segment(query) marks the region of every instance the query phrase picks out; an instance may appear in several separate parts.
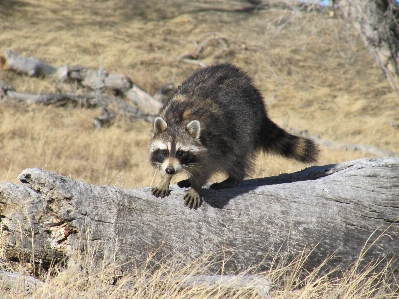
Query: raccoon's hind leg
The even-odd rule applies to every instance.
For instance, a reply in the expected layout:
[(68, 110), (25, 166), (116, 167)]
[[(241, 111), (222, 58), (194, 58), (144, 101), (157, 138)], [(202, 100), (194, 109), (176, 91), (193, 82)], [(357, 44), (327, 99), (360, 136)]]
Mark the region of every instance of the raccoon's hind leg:
[(210, 187), (211, 188), (217, 190), (227, 188), (232, 188), (239, 184), (243, 179), (244, 178), (238, 179), (240, 178), (236, 178), (229, 176), (227, 179), (221, 182), (212, 184)]
[(171, 179), (173, 175), (170, 175), (164, 174), (162, 177), (161, 181), (156, 187), (152, 188), (152, 190), (151, 191), (154, 196), (163, 198), (170, 195), (170, 192), (169, 187)]
[(235, 165), (235, 167), (226, 173), (228, 173), (228, 178), (225, 180), (221, 182), (212, 184), (210, 188), (217, 190), (227, 188), (232, 188), (239, 184), (241, 182), (242, 182), (246, 174), (245, 169), (246, 168), (241, 168), (241, 166), (239, 165)]
[(253, 167), (253, 151), (247, 150), (244, 154), (237, 158), (227, 170), (228, 178), (222, 182), (211, 184), (210, 188), (217, 190), (227, 188), (232, 188), (239, 184), (252, 169)]

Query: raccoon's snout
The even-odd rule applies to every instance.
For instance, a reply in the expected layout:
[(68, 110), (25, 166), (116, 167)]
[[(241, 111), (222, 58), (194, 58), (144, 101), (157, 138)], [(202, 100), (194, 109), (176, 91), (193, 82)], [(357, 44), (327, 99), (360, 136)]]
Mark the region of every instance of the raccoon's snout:
[(166, 173), (171, 175), (175, 173), (175, 170), (173, 166), (170, 166), (166, 167), (165, 171)]

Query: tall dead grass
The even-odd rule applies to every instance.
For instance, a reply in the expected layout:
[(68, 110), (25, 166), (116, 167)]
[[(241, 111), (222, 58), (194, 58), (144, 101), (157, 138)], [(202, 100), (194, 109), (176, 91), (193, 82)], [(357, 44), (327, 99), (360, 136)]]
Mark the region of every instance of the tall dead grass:
[[(29, 294), (23, 284), (16, 284), (12, 286), (6, 286), (0, 282), (0, 292), (8, 298), (25, 298), (28, 294), (29, 298), (161, 298), (211, 298), (215, 299), (228, 298), (267, 298), (265, 291), (271, 289), (268, 293), (272, 299), (295, 298), (312, 298), (327, 299), (334, 298), (357, 299), (376, 298), (385, 299), (398, 298), (399, 284), (392, 275), (394, 267), (397, 267), (397, 261), (380, 261), (360, 267), (361, 257), (346, 272), (335, 269), (326, 272), (328, 261), (335, 256), (333, 254), (312, 271), (308, 272), (304, 268), (310, 252), (303, 252), (286, 265), (276, 265), (266, 272), (251, 275), (250, 271), (240, 273), (226, 282), (223, 275), (217, 276), (216, 283), (204, 283), (203, 278), (212, 264), (208, 256), (201, 257), (186, 266), (173, 260), (166, 260), (153, 266), (152, 255), (148, 256), (147, 265), (124, 274), (120, 273), (120, 265), (115, 262), (115, 256), (109, 255), (100, 263), (94, 259), (95, 249), (91, 248), (87, 253), (78, 255), (76, 259), (65, 269), (55, 268), (42, 277), (44, 285), (38, 285)], [(255, 279), (248, 281), (248, 276)]]
[(55, 109), (51, 107), (8, 107), (0, 112), (0, 149), (2, 153), (0, 163), (0, 180), (14, 181), (22, 168), (38, 167), (51, 170), (74, 178), (97, 184), (116, 185), (120, 187), (135, 187), (149, 184), (153, 173), (150, 169), (146, 160), (148, 139), (151, 125), (141, 121), (135, 123), (119, 122), (113, 127), (106, 130), (96, 130), (90, 121), (98, 111), (67, 108)]

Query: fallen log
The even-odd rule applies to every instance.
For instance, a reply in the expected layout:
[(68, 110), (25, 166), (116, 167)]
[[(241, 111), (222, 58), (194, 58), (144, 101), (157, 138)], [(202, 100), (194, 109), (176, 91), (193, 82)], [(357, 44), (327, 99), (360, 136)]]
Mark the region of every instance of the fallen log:
[(47, 77), (57, 81), (62, 82), (70, 80), (76, 82), (85, 87), (96, 91), (104, 89), (109, 89), (125, 95), (129, 101), (147, 114), (152, 115), (157, 115), (163, 104), (134, 84), (128, 76), (117, 74), (109, 74), (106, 70), (101, 67), (97, 70), (79, 66), (53, 66), (39, 60), (34, 57), (24, 57), (15, 53), (10, 50), (6, 50), (5, 55), (0, 56), (0, 64), (3, 69), (7, 70), (11, 70), (31, 76), (40, 77)]
[[(172, 185), (172, 194), (167, 199), (159, 199), (152, 196), (149, 188), (125, 190), (107, 186), (96, 186), (80, 182), (42, 169), (25, 169), (19, 177), (22, 185), (5, 182), (0, 184), (0, 216), (7, 259), (39, 262), (43, 265), (74, 259), (75, 248), (97, 248), (95, 258), (101, 259), (106, 252), (113, 254), (126, 270), (146, 262), (149, 253), (154, 252), (153, 260), (155, 264), (164, 259), (173, 259), (186, 264), (205, 254), (215, 261), (209, 272), (220, 270), (220, 260), (226, 274), (256, 267), (257, 271), (265, 270), (277, 261), (284, 262), (304, 251), (312, 248), (306, 267), (313, 270), (328, 256), (335, 253), (329, 261), (329, 266), (345, 268), (359, 259), (366, 264), (378, 259), (389, 259), (399, 252), (399, 158), (382, 158), (378, 159), (363, 159), (334, 165), (314, 166), (296, 173), (244, 181), (235, 188), (216, 191), (207, 188), (203, 189), (203, 205), (197, 210), (189, 210), (183, 204), (184, 190)], [(222, 251), (225, 258), (223, 262), (219, 256)]]
[(111, 124), (117, 115), (120, 115), (128, 119), (132, 120), (140, 118), (152, 123), (155, 118), (155, 114), (150, 114), (118, 98), (104, 95), (100, 93), (84, 94), (76, 95), (72, 94), (52, 93), (30, 94), (16, 92), (14, 88), (8, 85), (4, 82), (0, 80), (0, 99), (4, 97), (29, 104), (35, 104), (59, 106), (63, 106), (67, 104), (78, 105), (81, 107), (92, 108), (98, 107), (101, 108), (101, 112), (99, 116), (95, 117), (93, 121), (95, 126), (98, 128)]
[(39, 280), (34, 277), (26, 275), (19, 273), (8, 272), (0, 270), (0, 285), (2, 290), (12, 289), (16, 289), (23, 290), (21, 293), (29, 294), (35, 291), (39, 287), (43, 286), (45, 284)]

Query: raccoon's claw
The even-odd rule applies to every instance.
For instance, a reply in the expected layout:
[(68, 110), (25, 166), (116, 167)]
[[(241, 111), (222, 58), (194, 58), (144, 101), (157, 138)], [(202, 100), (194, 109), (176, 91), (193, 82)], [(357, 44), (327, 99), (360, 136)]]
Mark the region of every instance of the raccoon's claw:
[(158, 197), (163, 198), (167, 196), (169, 196), (171, 191), (168, 189), (163, 189), (155, 187), (151, 190), (151, 191), (154, 196)]
[(184, 203), (188, 208), (193, 209), (197, 209), (201, 204), (201, 200), (200, 196), (197, 192), (192, 189), (190, 189), (186, 195), (184, 197)]
[(177, 185), (181, 188), (187, 188), (191, 187), (191, 184), (189, 180), (187, 179), (185, 180), (183, 180), (177, 183)]

